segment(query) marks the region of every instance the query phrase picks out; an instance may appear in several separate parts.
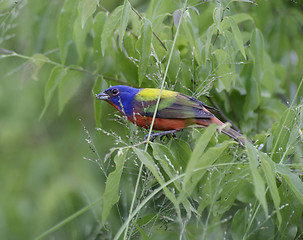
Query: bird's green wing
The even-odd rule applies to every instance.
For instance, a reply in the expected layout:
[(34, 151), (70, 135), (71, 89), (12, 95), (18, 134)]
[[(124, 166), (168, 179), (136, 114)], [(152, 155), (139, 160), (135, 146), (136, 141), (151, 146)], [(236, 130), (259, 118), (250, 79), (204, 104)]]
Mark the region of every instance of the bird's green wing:
[[(178, 93), (173, 91), (163, 90), (162, 92), (160, 101), (156, 116), (157, 118), (176, 119), (208, 118), (215, 116), (204, 108), (208, 106), (202, 102), (192, 97)], [(132, 103), (135, 112), (140, 114), (144, 116), (152, 117), (154, 113), (160, 91), (159, 89), (153, 89), (147, 88), (143, 89), (137, 94)]]

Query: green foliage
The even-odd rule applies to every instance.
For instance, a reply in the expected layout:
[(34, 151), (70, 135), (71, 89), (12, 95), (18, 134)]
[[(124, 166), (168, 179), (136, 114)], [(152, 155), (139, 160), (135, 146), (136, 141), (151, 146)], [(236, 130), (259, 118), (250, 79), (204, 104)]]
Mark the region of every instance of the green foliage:
[(114, 171), (110, 173), (107, 179), (106, 187), (103, 195), (104, 201), (102, 212), (102, 221), (103, 225), (105, 223), (108, 216), (113, 205), (114, 206), (119, 200), (119, 185), (121, 178), (122, 173), (127, 151), (122, 152), (122, 150), (119, 150), (114, 160), (116, 167)]
[(70, 1), (65, 1), (65, 3), (59, 17), (58, 28), (57, 32), (58, 38), (58, 45), (60, 50), (61, 62), (64, 64), (66, 60), (68, 52), (70, 45), (72, 42), (72, 32), (73, 28), (71, 27), (75, 21), (76, 19), (78, 1), (68, 0)]
[(65, 75), (66, 74), (66, 70), (60, 66), (56, 66), (58, 67), (53, 68), (49, 78), (46, 84), (45, 89), (44, 95), (45, 97), (45, 103), (44, 108), (40, 116), (40, 120), (41, 118), (45, 112), (54, 94), (54, 93), (58, 86), (61, 81)]
[[(6, 183), (0, 198), (2, 207), (13, 201), (9, 208), (0, 208), (0, 239), (39, 238), (82, 239), (86, 238), (105, 239), (176, 239), (301, 239), (303, 214), (302, 153), (303, 105), (301, 100), (303, 76), (303, 23), (302, 4), (294, 1), (264, 1), (256, 3), (248, 0), (196, 1), (155, 0), (143, 1), (106, 2), (93, 0), (38, 1), (29, 0), (17, 2), (7, 0), (0, 4), (0, 66), (1, 72), (0, 109), (3, 113), (0, 123), (3, 128), (0, 144), (4, 159), (26, 159), (26, 163), (4, 160), (4, 168), (0, 170), (0, 180)], [(200, 99), (211, 105), (215, 102), (219, 110), (214, 112), (218, 117), (222, 112), (242, 130), (254, 143), (247, 141), (244, 147), (224, 136), (212, 125), (206, 129), (190, 128), (178, 133), (176, 138), (167, 137), (151, 143), (142, 141), (146, 131), (138, 128), (119, 115), (111, 115), (114, 109), (94, 98), (95, 94), (114, 84), (125, 84), (136, 87), (155, 87), (178, 91)], [(83, 139), (83, 129), (78, 122), (79, 115), (88, 120), (82, 122), (87, 139)], [(79, 162), (82, 155), (95, 164), (91, 169), (86, 169), (90, 161)], [(17, 89), (20, 82), (23, 88), (21, 94), (3, 89)], [(102, 201), (101, 212), (91, 208)], [(84, 217), (79, 215), (92, 210), (94, 214)], [(20, 225), (18, 234), (9, 226)], [(28, 222), (32, 223), (37, 229), (27, 228)], [(64, 202), (66, 209), (59, 206), (66, 198), (71, 199)], [(53, 111), (56, 96), (58, 111)], [(30, 140), (36, 138), (37, 148)], [(53, 145), (57, 146), (53, 151), (47, 150)], [(21, 194), (15, 189), (26, 189)], [(86, 143), (90, 149), (85, 152)], [(227, 121), (223, 114), (221, 120)], [(40, 122), (33, 124), (40, 117)]]
[(140, 53), (139, 65), (138, 70), (138, 74), (139, 86), (141, 86), (144, 77), (147, 70), (149, 59), (151, 54), (151, 50), (152, 32), (151, 23), (149, 20), (145, 20), (140, 32), (141, 32), (140, 37), (137, 44), (137, 49)]
[(253, 183), (255, 190), (255, 195), (256, 197), (260, 202), (264, 210), (266, 216), (268, 216), (268, 208), (265, 193), (265, 188), (264, 181), (261, 176), (257, 168), (258, 166), (258, 161), (257, 152), (253, 146), (247, 141), (246, 140), (245, 144), (247, 148), (247, 154), (248, 156), (251, 173), (253, 179)]
[[(183, 185), (183, 190), (180, 195), (181, 200), (191, 194), (196, 185), (199, 181), (203, 174), (206, 170), (208, 166), (212, 164), (212, 162), (209, 163), (208, 164), (206, 160), (206, 167), (202, 166), (202, 168), (200, 167), (201, 163), (205, 165), (205, 161), (201, 161), (202, 157), (203, 159), (203, 154), (211, 138), (214, 134), (216, 129), (215, 125), (213, 125), (208, 128), (205, 133), (201, 136), (197, 142), (197, 144), (193, 151), (189, 160), (187, 164), (184, 180)], [(210, 158), (210, 161), (215, 161), (215, 158)], [(201, 168), (201, 170), (197, 172), (194, 170)]]
[(102, 54), (104, 55), (105, 53), (110, 47), (109, 43), (112, 39), (112, 34), (118, 24), (119, 23), (122, 9), (122, 6), (120, 6), (115, 9), (112, 14), (110, 14), (108, 19), (105, 23), (103, 28), (101, 38), (101, 42)]

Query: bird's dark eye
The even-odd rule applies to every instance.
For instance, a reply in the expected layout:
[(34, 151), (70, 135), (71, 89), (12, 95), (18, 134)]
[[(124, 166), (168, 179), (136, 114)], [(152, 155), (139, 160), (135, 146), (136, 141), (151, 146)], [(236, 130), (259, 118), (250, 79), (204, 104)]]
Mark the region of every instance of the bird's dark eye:
[(112, 89), (112, 93), (115, 95), (117, 95), (119, 92), (119, 90), (117, 89)]

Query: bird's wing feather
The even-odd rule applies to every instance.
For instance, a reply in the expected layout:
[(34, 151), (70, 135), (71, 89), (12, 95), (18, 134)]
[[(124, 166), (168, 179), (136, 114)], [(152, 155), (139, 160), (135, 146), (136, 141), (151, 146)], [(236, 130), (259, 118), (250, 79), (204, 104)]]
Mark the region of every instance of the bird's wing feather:
[[(156, 116), (157, 118), (176, 119), (206, 118), (214, 117), (214, 115), (207, 110), (204, 103), (194, 98), (173, 91), (163, 90), (162, 92), (160, 101)], [(160, 90), (158, 89), (142, 89), (133, 100), (132, 105), (134, 108), (134, 112), (144, 116), (152, 117), (154, 113), (156, 105)]]

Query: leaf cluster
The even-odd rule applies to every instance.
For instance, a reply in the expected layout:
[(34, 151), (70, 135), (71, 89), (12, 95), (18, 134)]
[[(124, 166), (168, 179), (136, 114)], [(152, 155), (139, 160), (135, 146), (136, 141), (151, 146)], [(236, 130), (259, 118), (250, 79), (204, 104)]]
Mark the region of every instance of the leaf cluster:
[[(58, 112), (62, 113), (66, 105), (79, 91), (82, 82), (92, 85), (92, 97), (108, 86), (119, 83), (137, 87), (153, 87), (178, 91), (217, 105), (219, 114), (223, 111), (239, 129), (253, 140), (254, 144), (247, 142), (243, 148), (219, 133), (213, 125), (204, 130), (188, 128), (174, 139), (141, 142), (142, 131), (131, 125), (127, 125), (122, 117), (119, 121), (125, 130), (122, 135), (118, 130), (111, 134), (107, 132), (100, 133), (101, 144), (108, 140), (104, 133), (116, 138), (117, 147), (112, 149), (105, 159), (109, 161), (113, 158), (114, 168), (105, 169), (95, 144), (93, 149), (100, 167), (107, 179), (102, 200), (102, 222), (96, 238), (110, 235), (116, 238), (132, 239), (139, 236), (143, 239), (176, 238), (185, 239), (299, 239), (303, 232), (301, 224), (303, 207), (302, 160), (302, 148), (303, 106), (300, 99), (303, 70), (297, 66), (302, 65), (303, 14), (295, 4), (285, 3), (281, 0), (273, 2), (259, 2), (240, 0), (202, 1), (153, 0), (147, 3), (143, 1), (137, 5), (127, 0), (109, 12), (102, 5), (102, 1), (92, 0), (65, 0), (55, 24), (56, 30), (56, 49), (47, 54), (37, 53), (29, 57), (15, 50), (1, 50), (1, 60), (12, 57), (26, 60), (21, 67), (23, 84), (32, 78), (39, 79), (39, 73), (46, 65), (51, 66), (44, 90), (44, 106), (40, 118), (45, 114), (56, 93), (58, 98)], [(104, 129), (112, 126), (106, 119), (104, 107), (95, 99), (95, 117), (97, 127)], [(54, 231), (56, 227), (39, 236), (43, 237)], [(72, 221), (72, 217), (60, 225)]]

